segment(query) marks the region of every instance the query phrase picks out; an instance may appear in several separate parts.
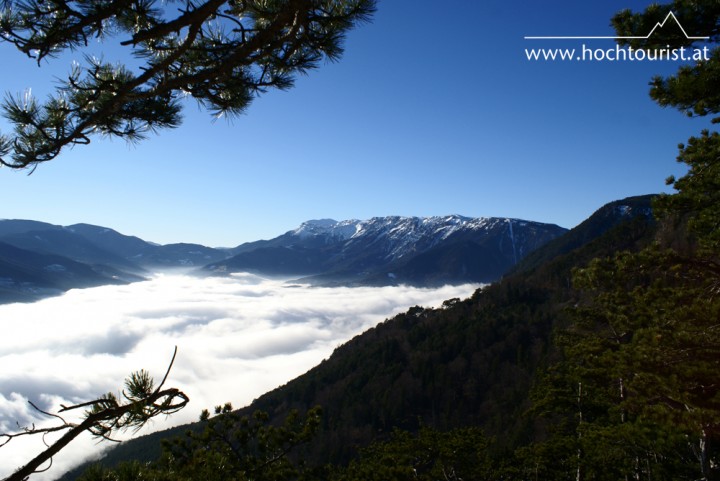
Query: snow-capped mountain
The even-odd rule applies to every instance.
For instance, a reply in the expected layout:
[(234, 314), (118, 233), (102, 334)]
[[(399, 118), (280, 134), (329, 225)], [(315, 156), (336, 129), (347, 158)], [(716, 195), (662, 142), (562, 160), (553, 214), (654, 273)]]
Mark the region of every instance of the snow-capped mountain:
[(348, 220), (340, 222), (330, 219), (322, 219), (318, 220), (311, 220), (303, 223), (296, 229), (291, 231), (293, 235), (302, 238), (307, 238), (315, 236), (319, 236), (331, 239), (340, 239), (345, 240), (355, 235), (358, 231), (360, 221), (356, 220)]
[(206, 266), (206, 270), (217, 273), (252, 271), (267, 274), (302, 276), (308, 281), (320, 283), (369, 283), (373, 284), (404, 283), (424, 285), (463, 282), (489, 282), (497, 279), (529, 252), (564, 233), (566, 229), (553, 225), (508, 218), (473, 218), (456, 215), (434, 217), (376, 217), (366, 220), (351, 220), (337, 221), (330, 219), (310, 220), (274, 239), (243, 244), (232, 250), (235, 257)]
[(159, 245), (103, 227), (86, 224), (62, 226), (37, 221), (0, 219), (0, 302), (30, 301), (62, 293), (67, 289), (139, 281), (150, 272), (173, 267), (195, 268), (204, 274), (218, 274), (247, 271), (268, 275), (292, 276), (316, 284), (379, 285), (402, 283), (423, 286), (467, 282), (490, 282), (500, 278), (522, 260), (524, 266), (537, 264), (536, 255), (527, 255), (552, 239), (563, 236), (549, 246), (553, 252), (566, 252), (624, 220), (651, 215), (649, 196), (608, 203), (569, 235), (562, 235), (567, 230), (555, 225), (508, 218), (473, 218), (454, 215), (435, 217), (376, 217), (365, 220), (310, 220), (276, 238), (243, 244), (233, 249), (216, 249), (194, 244), (177, 244)]

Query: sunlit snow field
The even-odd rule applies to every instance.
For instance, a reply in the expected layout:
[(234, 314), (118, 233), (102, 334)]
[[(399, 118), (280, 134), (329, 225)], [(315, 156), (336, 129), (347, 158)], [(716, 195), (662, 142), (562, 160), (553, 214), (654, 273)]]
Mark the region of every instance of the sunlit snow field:
[[(70, 291), (62, 296), (28, 304), (0, 305), (0, 433), (16, 431), (19, 426), (48, 422), (28, 405), (28, 399), (44, 410), (55, 412), (60, 404), (70, 404), (94, 399), (108, 391), (118, 392), (128, 373), (144, 368), (161, 380), (176, 345), (179, 353), (166, 386), (182, 389), (192, 399), (187, 408), (169, 418), (156, 420), (142, 433), (196, 420), (201, 410), (230, 401), (235, 407), (245, 406), (258, 396), (302, 374), (326, 358), (340, 344), (389, 317), (412, 306), (439, 306), (445, 299), (469, 296), (478, 285), (450, 286), (434, 289), (395, 287), (322, 288), (299, 286), (246, 274), (225, 278), (198, 278), (180, 275), (159, 274), (149, 281), (123, 286), (112, 286)], [(85, 457), (103, 450), (87, 435), (59, 453), (50, 472), (33, 479), (53, 479)], [(17, 439), (0, 449), (0, 477), (5, 476), (42, 449), (40, 438), (30, 442)]]

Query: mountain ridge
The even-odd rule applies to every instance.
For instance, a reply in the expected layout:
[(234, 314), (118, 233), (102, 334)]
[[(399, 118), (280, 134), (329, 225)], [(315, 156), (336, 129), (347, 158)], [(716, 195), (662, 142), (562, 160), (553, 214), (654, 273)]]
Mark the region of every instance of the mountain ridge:
[[(231, 251), (234, 255), (220, 263), (210, 264), (203, 269), (210, 274), (223, 274), (248, 270), (263, 273), (281, 274), (299, 277), (299, 281), (314, 284), (382, 285), (391, 284), (434, 285), (446, 283), (473, 282), (488, 282), (495, 280), (532, 250), (564, 233), (567, 229), (554, 225), (519, 219), (492, 217), (471, 218), (458, 215), (425, 217), (386, 216), (360, 220), (353, 219), (340, 221), (328, 219), (306, 221), (298, 227), (272, 239), (242, 244)], [(450, 252), (456, 247), (465, 253), (461, 256), (448, 256), (454, 258), (481, 259), (471, 265), (458, 263), (454, 269), (441, 272), (435, 271), (430, 275), (421, 273), (417, 265), (425, 255), (440, 257), (440, 252)]]
[[(31, 264), (18, 270), (18, 265), (0, 264), (0, 277), (4, 283), (0, 302), (36, 300), (71, 288), (140, 281), (154, 271), (179, 268), (198, 274), (220, 275), (241, 271), (253, 272), (261, 275), (293, 277), (301, 282), (319, 285), (381, 285), (404, 284), (431, 286), (496, 280), (528, 253), (567, 231), (559, 226), (517, 219), (449, 215), (426, 217), (383, 216), (362, 220), (353, 219), (338, 221), (331, 219), (309, 220), (273, 239), (245, 243), (230, 249), (212, 248), (197, 244), (181, 243), (158, 245), (134, 236), (124, 235), (110, 228), (82, 223), (64, 226), (23, 219), (0, 219), (0, 242), (39, 256), (21, 255)], [(44, 256), (53, 256), (52, 269), (38, 269), (36, 264)]]

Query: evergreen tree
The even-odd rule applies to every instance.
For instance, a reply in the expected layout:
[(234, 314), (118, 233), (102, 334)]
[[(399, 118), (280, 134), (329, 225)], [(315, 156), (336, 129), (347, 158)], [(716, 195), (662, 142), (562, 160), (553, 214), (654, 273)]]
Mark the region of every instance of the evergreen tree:
[[(618, 43), (642, 49), (689, 48), (707, 47), (706, 42), (686, 37), (709, 37), (707, 43), (711, 45), (720, 41), (720, 3), (714, 0), (675, 0), (667, 5), (652, 4), (643, 12), (637, 14), (627, 9), (619, 13), (611, 20), (619, 37), (634, 37), (621, 39)], [(652, 79), (650, 95), (659, 105), (673, 107), (690, 116), (701, 116), (720, 114), (720, 93), (717, 88), (720, 83), (720, 51), (716, 46), (712, 51), (709, 60), (681, 66), (675, 74), (667, 77), (657, 76)], [(685, 32), (675, 29), (671, 31), (661, 30), (646, 38), (656, 25), (665, 21), (671, 11)], [(720, 121), (716, 116), (712, 122)]]
[(160, 459), (151, 463), (125, 462), (114, 468), (109, 468), (98, 465), (92, 466), (81, 475), (78, 481), (104, 481), (110, 479), (117, 481), (133, 481), (141, 479), (165, 480), (248, 481), (278, 481), (304, 479), (311, 479), (311, 473), (301, 459), (291, 459), (290, 452), (309, 440), (319, 427), (321, 411), (318, 407), (308, 411), (303, 419), (295, 410), (289, 414), (282, 425), (276, 426), (270, 424), (266, 413), (257, 410), (252, 417), (238, 415), (229, 404), (215, 408), (215, 417), (205, 409), (200, 417), (204, 427), (200, 433), (189, 431), (184, 436), (163, 441), (163, 453)]
[(468, 479), (478, 480), (499, 480), (494, 461), (488, 454), (489, 441), (478, 428), (463, 428), (442, 432), (423, 426), (417, 434), (396, 430), (388, 441), (374, 443), (362, 452), (360, 458), (354, 461), (345, 469), (340, 470), (332, 477), (336, 481), (386, 481), (437, 480), (458, 481)]
[[(720, 440), (720, 383), (716, 380), (720, 367), (720, 139), (717, 132), (704, 131), (681, 146), (678, 160), (690, 168), (681, 179), (668, 178), (678, 193), (659, 197), (654, 209), (661, 225), (654, 244), (638, 253), (624, 252), (595, 261), (575, 273), (575, 285), (581, 296), (572, 311), (574, 322), (559, 335), (565, 359), (557, 368), (537, 407), (555, 405), (555, 418), (563, 421), (553, 443), (563, 439), (577, 447), (575, 479), (719, 479), (717, 444)], [(674, 76), (653, 78), (650, 94), (661, 106), (672, 106), (691, 116), (710, 116), (720, 113), (720, 49), (714, 48), (710, 59), (681, 67)], [(720, 40), (720, 4), (716, 1), (676, 1), (667, 5), (651, 5), (643, 13), (621, 12), (612, 19), (619, 36), (643, 37), (672, 12), (690, 36), (708, 36), (712, 44)], [(661, 32), (655, 36), (620, 41), (636, 48), (692, 47), (696, 41), (676, 32)], [(601, 458), (612, 459), (610, 470), (598, 471)], [(562, 414), (562, 406), (570, 407), (574, 399), (576, 405)]]

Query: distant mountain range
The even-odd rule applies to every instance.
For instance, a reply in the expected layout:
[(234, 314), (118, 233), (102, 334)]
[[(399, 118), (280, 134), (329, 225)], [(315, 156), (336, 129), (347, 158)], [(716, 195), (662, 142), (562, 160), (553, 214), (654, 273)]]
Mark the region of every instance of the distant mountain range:
[(426, 286), (454, 283), (494, 281), (529, 253), (549, 241), (565, 233), (566, 229), (553, 225), (507, 218), (473, 218), (451, 215), (442, 217), (377, 217), (366, 220), (335, 221), (330, 219), (314, 220), (303, 223), (300, 227), (271, 240), (246, 243), (231, 250), (232, 257), (206, 266), (203, 270), (215, 273), (250, 271), (265, 274), (300, 276), (302, 281), (325, 285), (338, 284), (384, 285), (401, 283)]
[(263, 275), (295, 277), (301, 282), (325, 285), (382, 285), (403, 283), (424, 286), (470, 282), (490, 282), (498, 279), (531, 251), (563, 234), (567, 230), (555, 225), (505, 218), (472, 218), (453, 215), (442, 217), (378, 217), (367, 220), (312, 220), (274, 239), (246, 243), (231, 249), (220, 249), (186, 243), (159, 245), (103, 227), (86, 224), (63, 226), (29, 220), (0, 220), (0, 302), (32, 301), (70, 289), (138, 281), (155, 271), (171, 268), (186, 268), (203, 275), (223, 275), (236, 272), (251, 272)]
[(229, 252), (194, 244), (179, 244), (157, 245), (132, 236), (126, 236), (108, 228), (84, 224), (61, 226), (29, 220), (0, 220), (0, 303), (33, 301), (49, 296), (59, 294), (71, 288), (81, 288), (112, 284), (123, 284), (142, 280), (153, 271), (176, 267), (197, 267), (226, 258)]

